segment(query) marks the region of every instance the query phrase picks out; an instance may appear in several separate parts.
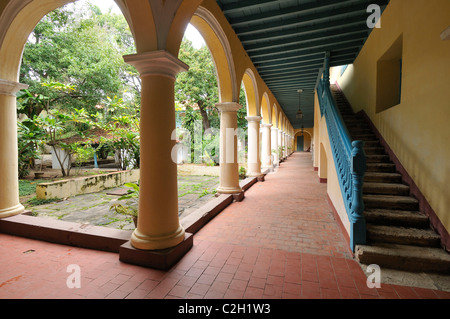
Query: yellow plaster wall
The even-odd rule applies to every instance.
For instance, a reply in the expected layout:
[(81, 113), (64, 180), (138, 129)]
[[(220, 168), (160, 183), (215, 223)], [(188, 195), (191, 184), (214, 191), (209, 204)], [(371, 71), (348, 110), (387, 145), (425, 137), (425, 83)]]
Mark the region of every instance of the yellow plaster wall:
[[(387, 142), (424, 195), (446, 229), (450, 232), (450, 149), (449, 145), (450, 137), (450, 41), (441, 40), (440, 35), (450, 24), (450, 1), (446, 0), (391, 0), (381, 18), (381, 29), (374, 29), (353, 65), (349, 66), (338, 82), (356, 112), (364, 110)], [(401, 103), (376, 114), (376, 104), (377, 62), (401, 34), (403, 38), (403, 70)]]
[(318, 168), (318, 177), (322, 179), (327, 179), (327, 193), (339, 217), (342, 224), (348, 233), (350, 235), (350, 224), (343, 199), (339, 182), (331, 149), (325, 117), (320, 117), (319, 103), (316, 91), (315, 98), (315, 123), (313, 139), (314, 139), (314, 166)]
[[(303, 134), (304, 138), (304, 149), (302, 150), (306, 151), (311, 145), (313, 140), (314, 131), (314, 128), (306, 128), (304, 129), (305, 133)], [(293, 133), (294, 137), (293, 143), (294, 145), (294, 151), (297, 151), (297, 137), (302, 135), (301, 130), (302, 129), (295, 129)]]

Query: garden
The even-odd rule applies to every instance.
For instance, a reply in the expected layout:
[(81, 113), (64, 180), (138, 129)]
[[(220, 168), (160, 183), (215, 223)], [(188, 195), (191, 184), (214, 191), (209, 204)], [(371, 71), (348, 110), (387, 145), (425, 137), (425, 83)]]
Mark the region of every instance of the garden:
[[(43, 183), (100, 175), (120, 171), (139, 170), (140, 164), (140, 78), (135, 68), (125, 63), (122, 56), (135, 53), (134, 40), (123, 15), (102, 11), (88, 1), (82, 0), (51, 12), (38, 23), (25, 46), (20, 73), (20, 82), (28, 85), (27, 89), (21, 90), (17, 95), (18, 163), (20, 201), (32, 214), (65, 220), (76, 209), (70, 205), (76, 198), (39, 198), (36, 193), (36, 186)], [(219, 101), (216, 74), (213, 60), (207, 46), (196, 48), (186, 37), (181, 44), (179, 58), (190, 66), (190, 71), (178, 74), (175, 89), (175, 105), (177, 133), (177, 141), (188, 152), (177, 162), (179, 173), (179, 197), (180, 215), (213, 196), (218, 183), (219, 136), (215, 133), (220, 125), (219, 113), (215, 105)], [(90, 195), (93, 199), (88, 206), (78, 207), (79, 211), (87, 212), (112, 210), (115, 215), (137, 208), (139, 182), (134, 182)], [(246, 110), (244, 106), (238, 113), (238, 125), (245, 137), (246, 128)], [(52, 213), (48, 213), (49, 205), (60, 205)], [(241, 104), (245, 106), (245, 94), (241, 89)], [(245, 164), (241, 165), (240, 174), (245, 178)], [(201, 141), (194, 139), (200, 127)], [(104, 220), (97, 224), (115, 224)], [(120, 223), (113, 227), (127, 227)], [(246, 148), (244, 139), (242, 153)], [(105, 204), (105, 210), (98, 208)]]

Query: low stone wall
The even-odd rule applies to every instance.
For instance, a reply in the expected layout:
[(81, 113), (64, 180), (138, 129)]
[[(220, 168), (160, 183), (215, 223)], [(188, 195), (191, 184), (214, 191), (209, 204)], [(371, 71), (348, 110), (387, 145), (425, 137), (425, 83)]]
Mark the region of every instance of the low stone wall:
[(36, 186), (36, 197), (39, 199), (65, 198), (82, 194), (93, 193), (106, 189), (120, 186), (126, 183), (136, 183), (139, 179), (139, 170), (132, 170), (128, 171), (120, 171), (106, 174), (75, 178), (73, 179), (63, 180), (47, 183), (41, 183)]

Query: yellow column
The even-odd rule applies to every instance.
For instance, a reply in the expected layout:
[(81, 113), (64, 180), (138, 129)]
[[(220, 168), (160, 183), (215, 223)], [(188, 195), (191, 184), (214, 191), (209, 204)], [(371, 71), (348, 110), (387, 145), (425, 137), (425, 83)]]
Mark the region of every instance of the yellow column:
[(277, 165), (279, 164), (278, 153), (278, 128), (274, 127), (272, 127), (271, 130), (271, 150), (274, 150), (274, 153), (272, 153), (274, 157), (274, 164)]
[(271, 130), (272, 124), (262, 124), (263, 134), (262, 160), (262, 164), (263, 168), (272, 168), (271, 146)]
[[(283, 141), (282, 136), (283, 134), (281, 129), (279, 129), (278, 134), (278, 146), (281, 147), (283, 146)], [(280, 152), (280, 156), (279, 160), (282, 160), (284, 156), (283, 157), (283, 152)]]
[(288, 155), (288, 146), (287, 137), (287, 133), (284, 132), (283, 135), (283, 143), (285, 147), (284, 153), (284, 157), (287, 157)]
[(217, 103), (216, 106), (220, 112), (220, 177), (219, 179), (220, 183), (216, 193), (227, 194), (243, 194), (242, 189), (239, 184), (239, 164), (237, 160), (237, 112), (242, 106), (234, 102)]
[(251, 177), (256, 177), (260, 178), (264, 175), (261, 172), (261, 166), (259, 142), (259, 138), (260, 122), (262, 118), (259, 116), (254, 116), (250, 117), (246, 117), (248, 124), (248, 171), (247, 175)]
[(22, 213), (25, 208), (20, 204), (19, 199), (18, 172), (18, 158), (17, 135), (17, 127), (16, 94), (18, 91), (27, 87), (26, 85), (15, 82), (0, 79), (0, 170), (1, 174), (0, 191), (0, 218), (4, 218)]
[(184, 240), (185, 232), (179, 221), (178, 212), (177, 166), (171, 156), (176, 141), (172, 139), (172, 134), (175, 129), (174, 86), (176, 73), (188, 70), (188, 66), (166, 51), (153, 51), (123, 57), (126, 62), (136, 67), (142, 80), (141, 97), (140, 139), (141, 145), (140, 190), (138, 220), (138, 225), (131, 238), (131, 243), (134, 248), (145, 250), (158, 250), (176, 246)]

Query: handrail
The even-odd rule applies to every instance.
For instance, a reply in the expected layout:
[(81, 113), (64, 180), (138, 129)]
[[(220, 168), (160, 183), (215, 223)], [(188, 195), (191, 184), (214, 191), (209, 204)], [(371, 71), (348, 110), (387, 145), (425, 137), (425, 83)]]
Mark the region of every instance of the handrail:
[(325, 73), (323, 78), (320, 81), (317, 90), (321, 115), (325, 117), (333, 156), (336, 170), (347, 214), (350, 222), (350, 248), (354, 253), (356, 245), (362, 245), (366, 243), (366, 226), (364, 214), (364, 206), (362, 194), (364, 173), (366, 172), (366, 158), (363, 147), (364, 141), (352, 141), (350, 135), (341, 115), (336, 106), (332, 95), (329, 82)]

